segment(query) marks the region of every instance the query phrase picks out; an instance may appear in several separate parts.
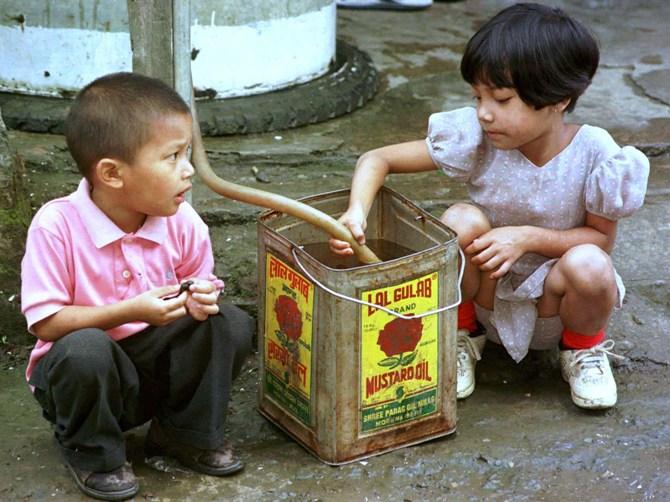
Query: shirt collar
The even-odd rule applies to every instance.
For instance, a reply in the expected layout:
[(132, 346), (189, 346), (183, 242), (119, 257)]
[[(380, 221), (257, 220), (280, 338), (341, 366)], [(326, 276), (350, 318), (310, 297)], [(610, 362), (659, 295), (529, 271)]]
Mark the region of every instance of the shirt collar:
[[(121, 239), (128, 234), (119, 228), (93, 201), (90, 196), (91, 190), (89, 182), (83, 177), (76, 191), (70, 196), (70, 200), (76, 209), (90, 236), (97, 248), (101, 248), (113, 242)], [(145, 222), (135, 234), (135, 236), (160, 244), (164, 241), (167, 234), (167, 221), (166, 217), (147, 216)]]

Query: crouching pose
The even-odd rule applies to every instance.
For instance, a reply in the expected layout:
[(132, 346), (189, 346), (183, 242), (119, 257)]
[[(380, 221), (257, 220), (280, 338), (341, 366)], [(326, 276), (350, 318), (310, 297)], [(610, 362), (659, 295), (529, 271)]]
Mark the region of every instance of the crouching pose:
[(140, 486), (126, 457), (124, 431), (151, 420), (145, 454), (173, 456), (190, 469), (210, 475), (228, 475), (243, 468), (223, 432), (232, 381), (250, 350), (254, 322), (238, 308), (217, 304), (224, 283), (213, 274), (214, 264), (208, 228), (185, 199), (194, 171), (188, 157), (192, 120), (188, 106), (167, 84), (137, 74), (119, 73), (102, 77), (84, 88), (73, 103), (66, 122), (66, 143), (83, 177), (75, 193), (46, 203), (36, 214), (30, 228), (22, 268), (22, 307), (30, 330), (38, 339), (27, 368), (27, 378), (46, 417), (53, 425), (56, 440), (66, 464), (79, 488), (87, 495), (106, 500), (121, 500), (135, 495)]
[[(470, 84), (476, 106), (431, 115), (425, 139), (373, 149), (360, 157), (354, 175), (348, 208), (341, 220), (363, 244), (366, 218), (374, 197), (388, 173), (409, 173), (436, 169), (467, 186), (470, 202), (454, 204), (444, 214), (441, 220), (455, 231), (466, 258), (462, 293), (464, 300), (459, 309), (457, 397), (466, 398), (475, 389), (475, 367), (487, 339), (502, 345), (517, 363), (532, 349), (548, 349), (559, 345), (562, 376), (569, 382), (573, 403), (584, 408), (609, 408), (617, 402), (617, 388), (607, 359), (615, 342), (606, 339), (605, 329), (613, 309), (621, 304), (625, 290), (609, 256), (615, 240), (618, 219), (631, 214), (643, 205), (649, 169), (648, 159), (632, 146), (619, 147), (606, 131), (594, 126), (569, 123), (566, 118), (590, 83), (599, 63), (599, 48), (589, 30), (559, 9), (535, 4), (517, 4), (503, 10), (483, 25), (468, 42), (461, 63), (461, 75)], [(341, 254), (352, 254), (349, 244), (331, 239), (331, 250)]]

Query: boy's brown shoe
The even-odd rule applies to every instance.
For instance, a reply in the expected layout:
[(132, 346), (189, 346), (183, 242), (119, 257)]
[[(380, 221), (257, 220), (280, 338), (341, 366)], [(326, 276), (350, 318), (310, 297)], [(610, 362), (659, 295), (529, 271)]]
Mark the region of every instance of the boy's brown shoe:
[(139, 484), (135, 476), (131, 466), (128, 462), (124, 463), (121, 467), (108, 472), (93, 472), (78, 468), (67, 462), (66, 466), (72, 475), (78, 487), (84, 494), (97, 499), (109, 501), (117, 501), (129, 499), (136, 495), (139, 490)]
[(147, 458), (162, 456), (167, 456), (175, 458), (183, 465), (197, 472), (215, 476), (224, 476), (233, 474), (243, 469), (244, 465), (240, 459), (235, 453), (231, 444), (227, 441), (220, 447), (212, 450), (200, 449), (168, 439), (155, 419), (151, 424), (145, 443), (145, 454)]

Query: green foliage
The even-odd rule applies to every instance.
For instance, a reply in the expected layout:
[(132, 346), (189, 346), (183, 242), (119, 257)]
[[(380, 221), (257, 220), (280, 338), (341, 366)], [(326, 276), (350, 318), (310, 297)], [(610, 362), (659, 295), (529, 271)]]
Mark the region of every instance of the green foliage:
[(8, 170), (10, 175), (4, 178), (8, 183), (2, 187), (9, 192), (4, 194), (3, 203), (0, 208), (0, 273), (0, 338), (7, 344), (28, 344), (34, 341), (26, 332), (25, 320), (20, 311), (19, 299), (20, 287), (20, 263), (24, 252), (26, 233), (32, 217), (32, 211), (27, 191), (23, 182), (25, 174), (25, 169), (21, 158), (11, 150), (5, 140), (7, 155), (3, 156), (4, 165), (0, 165), (0, 169)]

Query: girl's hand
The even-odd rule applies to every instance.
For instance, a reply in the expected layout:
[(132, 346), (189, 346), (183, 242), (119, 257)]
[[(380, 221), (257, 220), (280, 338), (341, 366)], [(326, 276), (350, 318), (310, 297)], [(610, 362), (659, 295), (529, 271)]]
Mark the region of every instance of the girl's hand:
[[(367, 219), (362, 209), (355, 207), (347, 210), (338, 220), (347, 227), (351, 232), (355, 240), (360, 244), (365, 244), (365, 232), (367, 225)], [(332, 238), (329, 241), (331, 251), (336, 254), (345, 256), (349, 256), (355, 253), (348, 242)]]
[(211, 315), (215, 315), (220, 311), (217, 303), (220, 291), (211, 281), (193, 278), (193, 284), (189, 287), (188, 296), (185, 305), (188, 312), (195, 320), (202, 321), (206, 320)]
[(185, 305), (187, 298), (187, 292), (185, 291), (175, 297), (168, 299), (163, 299), (163, 297), (173, 295), (179, 291), (180, 285), (171, 285), (153, 289), (139, 295), (132, 299), (133, 309), (137, 312), (136, 319), (147, 323), (153, 326), (162, 326), (182, 317), (187, 313)]
[(529, 236), (525, 227), (513, 226), (492, 229), (473, 241), (470, 245), (465, 248), (465, 253), (471, 256), (471, 262), (483, 271), (493, 271), (490, 275), (490, 279), (498, 279), (506, 274), (517, 260), (527, 252), (526, 246)]

